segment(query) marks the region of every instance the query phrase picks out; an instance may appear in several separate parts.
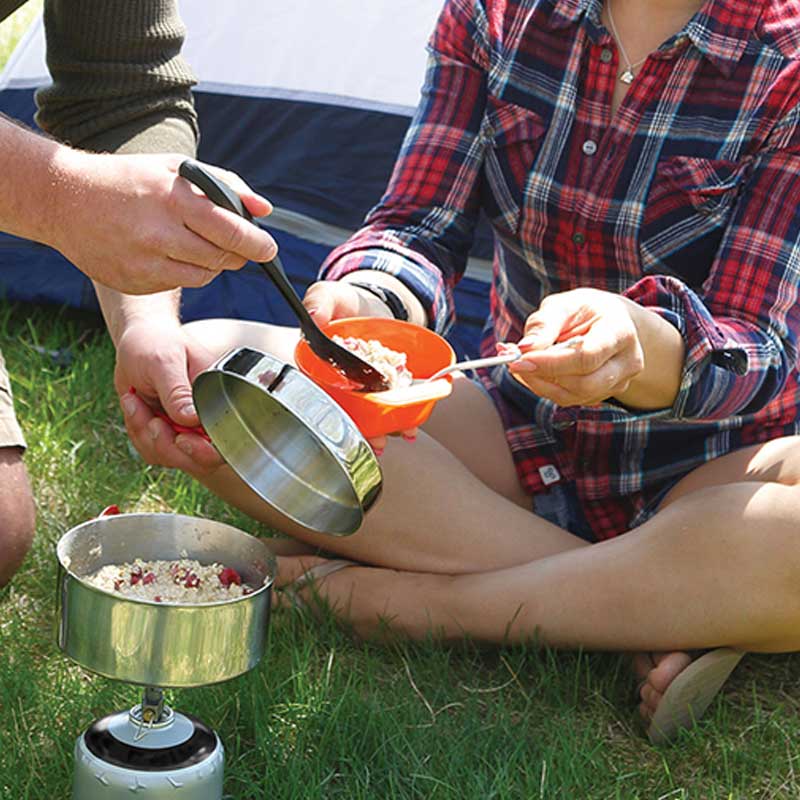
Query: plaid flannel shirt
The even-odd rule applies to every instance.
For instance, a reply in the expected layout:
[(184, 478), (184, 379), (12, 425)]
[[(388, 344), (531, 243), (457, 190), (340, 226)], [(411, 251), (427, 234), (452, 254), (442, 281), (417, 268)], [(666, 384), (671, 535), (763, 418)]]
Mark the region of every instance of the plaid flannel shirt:
[(523, 486), (533, 494), (554, 480), (573, 480), (597, 539), (608, 538), (640, 523), (677, 479), (702, 463), (743, 446), (798, 432), (797, 336), (799, 327), (800, 233), (800, 5), (794, 0), (708, 0), (685, 27), (649, 56), (612, 119), (611, 96), (622, 67), (615, 42), (600, 20), (601, 0), (447, 0), (429, 44), (429, 63), (420, 105), (411, 123), (387, 191), (358, 232), (330, 255), (319, 274), (330, 280), (357, 269), (379, 269), (397, 276), (422, 300), (432, 328), (445, 333), (454, 318), (452, 289), (463, 273), (479, 212), (486, 214), (496, 235), (489, 316), (480, 349), (491, 355), (497, 341), (517, 341), (527, 317), (547, 294), (588, 286), (622, 294), (664, 317), (681, 332), (687, 345), (681, 384), (673, 407), (646, 413), (608, 402), (599, 407), (562, 408), (527, 391), (501, 366), (481, 376), (498, 405)]

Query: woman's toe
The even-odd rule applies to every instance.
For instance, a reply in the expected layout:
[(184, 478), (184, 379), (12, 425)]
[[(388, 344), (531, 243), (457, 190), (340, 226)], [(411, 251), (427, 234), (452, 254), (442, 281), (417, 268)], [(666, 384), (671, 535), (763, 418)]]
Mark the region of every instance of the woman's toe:
[(648, 651), (635, 653), (632, 658), (632, 668), (638, 684), (643, 684), (648, 678), (650, 671), (654, 668), (655, 664), (652, 653)]
[(662, 693), (658, 691), (648, 682), (643, 685), (641, 691), (641, 702), (639, 706), (639, 713), (646, 721), (650, 719), (654, 713), (662, 697)]
[(675, 652), (659, 653), (654, 655), (655, 666), (648, 675), (648, 683), (662, 696), (672, 682), (693, 660), (689, 653), (682, 651), (673, 651)]

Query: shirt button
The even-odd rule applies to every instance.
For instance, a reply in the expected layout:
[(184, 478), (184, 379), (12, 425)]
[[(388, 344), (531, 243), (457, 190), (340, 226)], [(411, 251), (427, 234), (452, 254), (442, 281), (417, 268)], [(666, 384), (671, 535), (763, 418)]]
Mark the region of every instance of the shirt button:
[(608, 48), (603, 48), (600, 54), (600, 60), (604, 63), (608, 63), (612, 61), (613, 55), (612, 50)]
[(589, 156), (594, 155), (597, 151), (597, 146), (596, 142), (590, 139), (588, 139), (582, 143), (582, 150), (585, 155)]
[(580, 246), (585, 243), (585, 235), (579, 232), (577, 232), (572, 235), (572, 240), (576, 245)]

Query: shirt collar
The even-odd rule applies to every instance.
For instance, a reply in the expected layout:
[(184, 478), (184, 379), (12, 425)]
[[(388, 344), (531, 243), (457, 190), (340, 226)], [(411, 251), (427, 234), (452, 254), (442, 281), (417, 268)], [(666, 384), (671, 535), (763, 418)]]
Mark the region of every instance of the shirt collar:
[(685, 33), (702, 54), (708, 58), (724, 75), (729, 76), (741, 58), (767, 0), (707, 0), (685, 27)]
[[(707, 0), (682, 31), (698, 49), (728, 77), (741, 57), (751, 34), (767, 0)], [(603, 0), (552, 0), (551, 27), (562, 28), (579, 21), (585, 15), (594, 25), (599, 25)]]
[(555, 28), (563, 28), (578, 21), (582, 15), (587, 14), (595, 24), (599, 24), (602, 0), (552, 0), (552, 14), (550, 18), (550, 25)]

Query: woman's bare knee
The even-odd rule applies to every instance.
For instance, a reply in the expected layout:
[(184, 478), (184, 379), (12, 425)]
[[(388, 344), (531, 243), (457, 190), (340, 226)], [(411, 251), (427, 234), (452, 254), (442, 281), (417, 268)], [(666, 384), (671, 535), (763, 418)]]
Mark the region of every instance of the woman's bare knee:
[(696, 491), (710, 487), (736, 483), (775, 483), (787, 486), (800, 485), (800, 436), (787, 436), (737, 450), (708, 462), (689, 473), (672, 488), (661, 503), (662, 508)]

